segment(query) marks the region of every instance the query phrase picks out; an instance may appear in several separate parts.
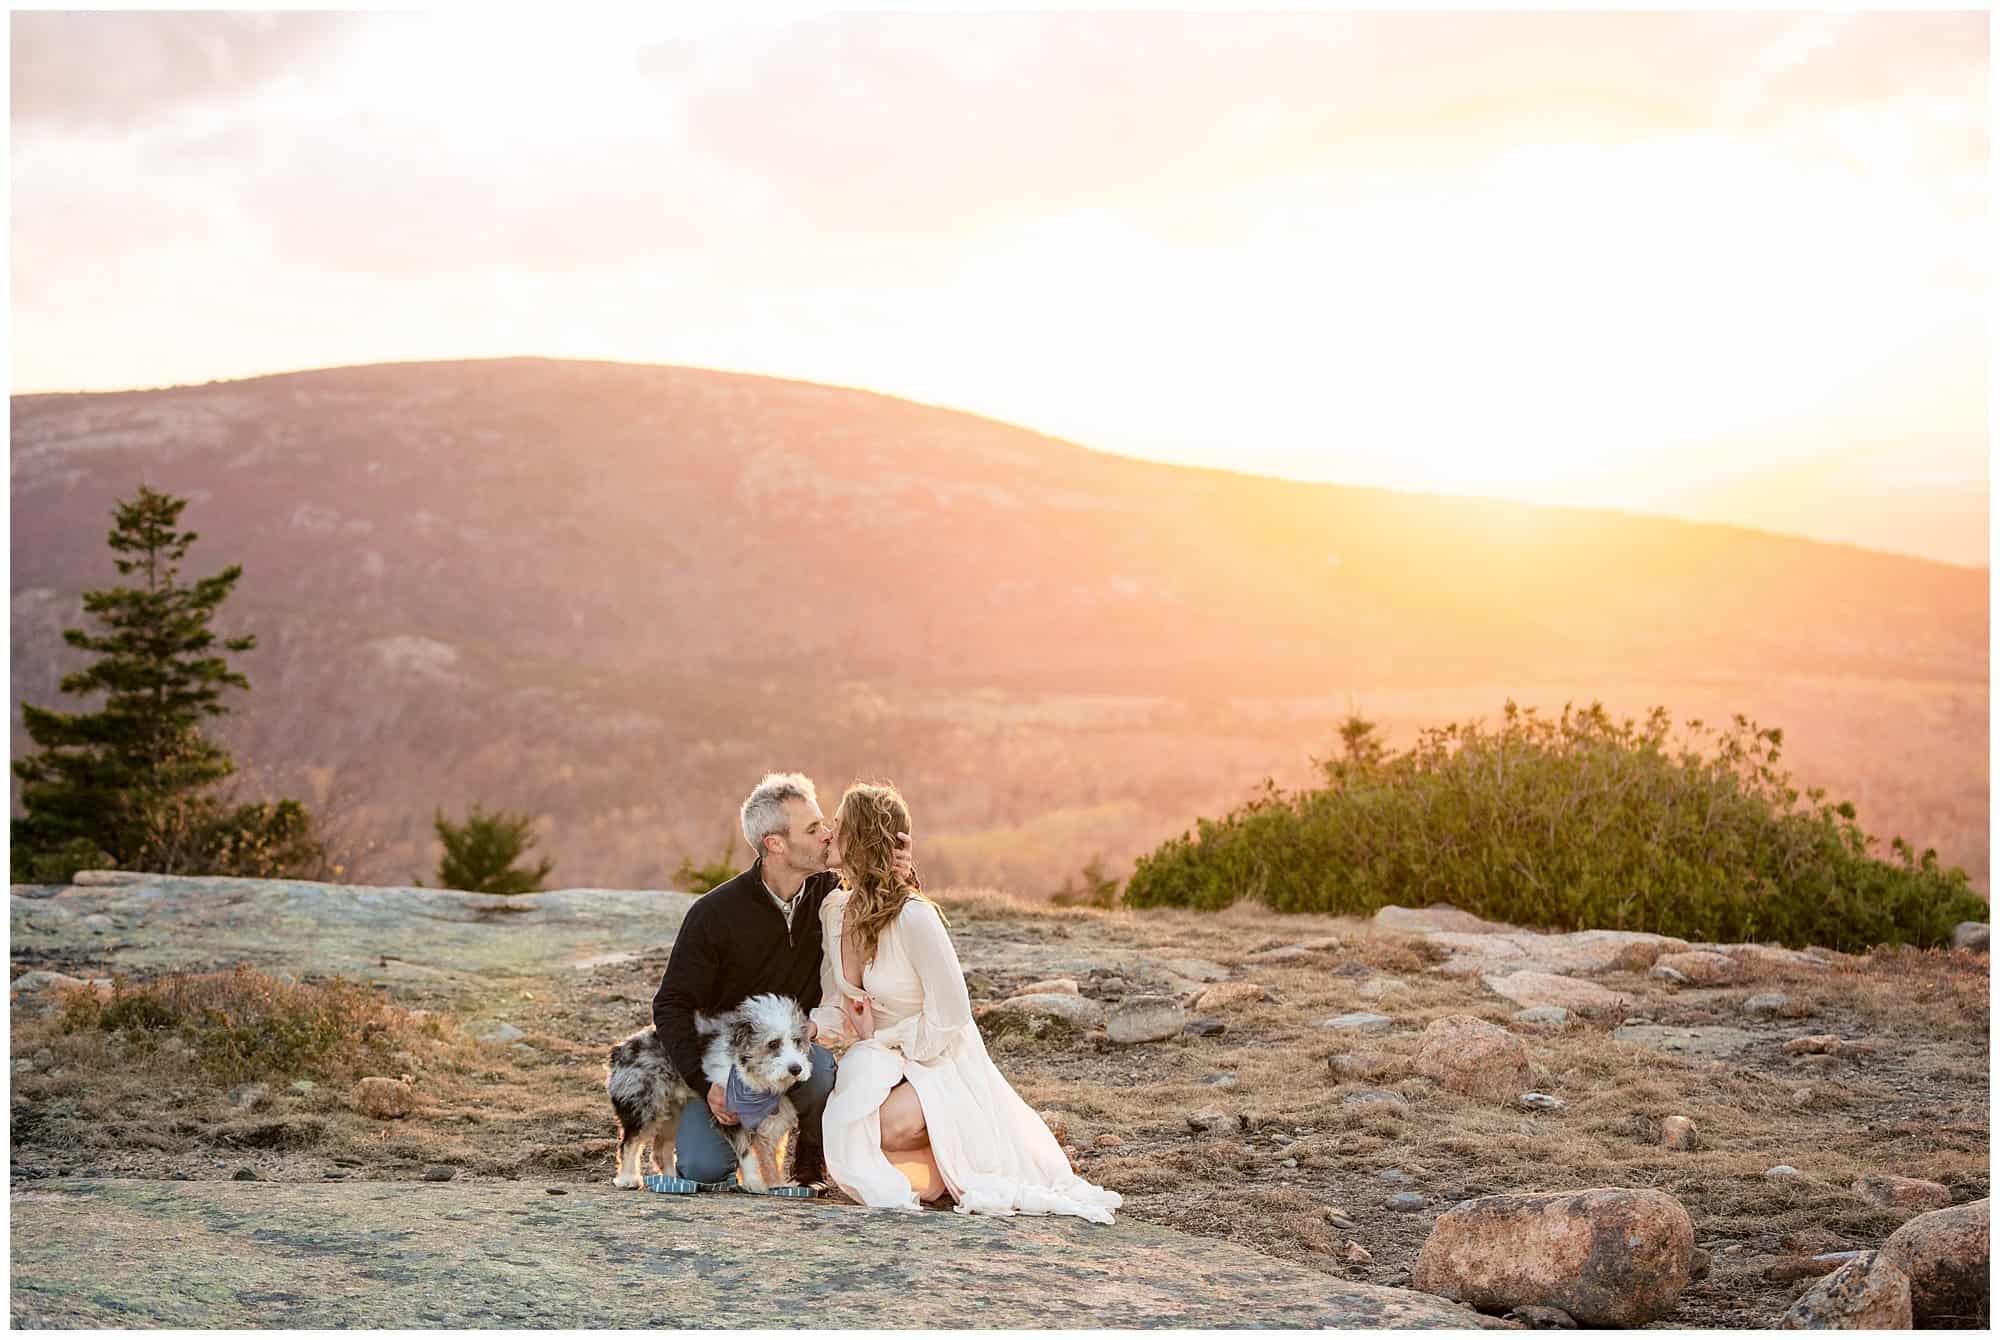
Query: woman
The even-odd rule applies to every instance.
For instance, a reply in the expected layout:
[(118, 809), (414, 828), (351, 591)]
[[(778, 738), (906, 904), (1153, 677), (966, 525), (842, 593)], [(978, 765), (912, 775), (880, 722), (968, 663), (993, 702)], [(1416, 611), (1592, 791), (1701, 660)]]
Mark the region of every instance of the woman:
[[(829, 1173), (844, 1192), (866, 1206), (913, 1211), (948, 1192), (961, 1214), (1070, 1214), (1108, 1225), (1122, 1197), (1078, 1178), (1047, 1126), (1014, 1091), (990, 1060), (972, 1016), (963, 975), (939, 910), (893, 874), (896, 834), (910, 831), (908, 809), (893, 787), (857, 784), (845, 792), (835, 819), (835, 856), (843, 883), (823, 900), (822, 1004), (812, 1013), (822, 1042), (850, 1041), (823, 1114), (823, 1141)], [(885, 1155), (882, 1134), (886, 1101), (892, 1111), (917, 1102), (928, 1147)]]

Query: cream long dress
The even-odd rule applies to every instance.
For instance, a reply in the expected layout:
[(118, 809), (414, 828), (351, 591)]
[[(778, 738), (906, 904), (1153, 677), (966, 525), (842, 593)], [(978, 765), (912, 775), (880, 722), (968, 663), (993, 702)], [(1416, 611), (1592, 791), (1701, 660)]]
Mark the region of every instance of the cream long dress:
[(847, 889), (835, 889), (822, 902), (823, 941), (822, 1004), (811, 1013), (823, 1043), (852, 1038), (838, 1001), (865, 993), (874, 1001), (875, 1037), (853, 1042), (839, 1061), (836, 1083), (823, 1112), (823, 1146), (829, 1173), (843, 1191), (866, 1206), (916, 1211), (922, 1209), (909, 1180), (891, 1164), (880, 1147), (879, 1108), (895, 1084), (907, 1078), (921, 1103), (933, 1157), (960, 1214), (1065, 1214), (1109, 1225), (1122, 1197), (1077, 1177), (1048, 1127), (1015, 1092), (990, 1059), (973, 1018), (959, 960), (935, 907), (913, 897), (882, 935), (858, 989), (844, 981), (841, 945)]

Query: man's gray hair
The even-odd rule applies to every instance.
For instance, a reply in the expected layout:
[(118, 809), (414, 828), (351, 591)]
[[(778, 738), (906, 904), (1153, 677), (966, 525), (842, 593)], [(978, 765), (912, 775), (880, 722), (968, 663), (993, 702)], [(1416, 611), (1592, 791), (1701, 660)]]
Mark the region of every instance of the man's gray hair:
[(760, 857), (765, 853), (761, 843), (768, 834), (789, 834), (790, 822), (784, 803), (797, 798), (817, 805), (815, 788), (810, 779), (799, 773), (770, 773), (765, 776), (745, 800), (741, 808), (742, 831), (755, 855)]

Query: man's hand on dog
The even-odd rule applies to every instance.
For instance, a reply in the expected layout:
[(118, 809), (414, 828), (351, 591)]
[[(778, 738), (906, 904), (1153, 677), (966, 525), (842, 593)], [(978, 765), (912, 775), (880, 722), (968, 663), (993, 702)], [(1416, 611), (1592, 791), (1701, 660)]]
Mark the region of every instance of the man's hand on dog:
[(718, 1083), (711, 1083), (707, 1096), (708, 1105), (717, 1125), (730, 1126), (740, 1124), (740, 1120), (727, 1104), (724, 1086)]

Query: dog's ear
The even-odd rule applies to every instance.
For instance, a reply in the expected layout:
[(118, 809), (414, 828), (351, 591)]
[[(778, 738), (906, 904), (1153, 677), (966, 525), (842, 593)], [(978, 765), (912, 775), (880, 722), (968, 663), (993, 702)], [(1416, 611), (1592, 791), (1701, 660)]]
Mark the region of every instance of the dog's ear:
[(757, 1030), (753, 1021), (747, 1017), (739, 1016), (732, 1021), (730, 1033), (730, 1041), (732, 1049), (740, 1053), (750, 1047), (755, 1040)]

